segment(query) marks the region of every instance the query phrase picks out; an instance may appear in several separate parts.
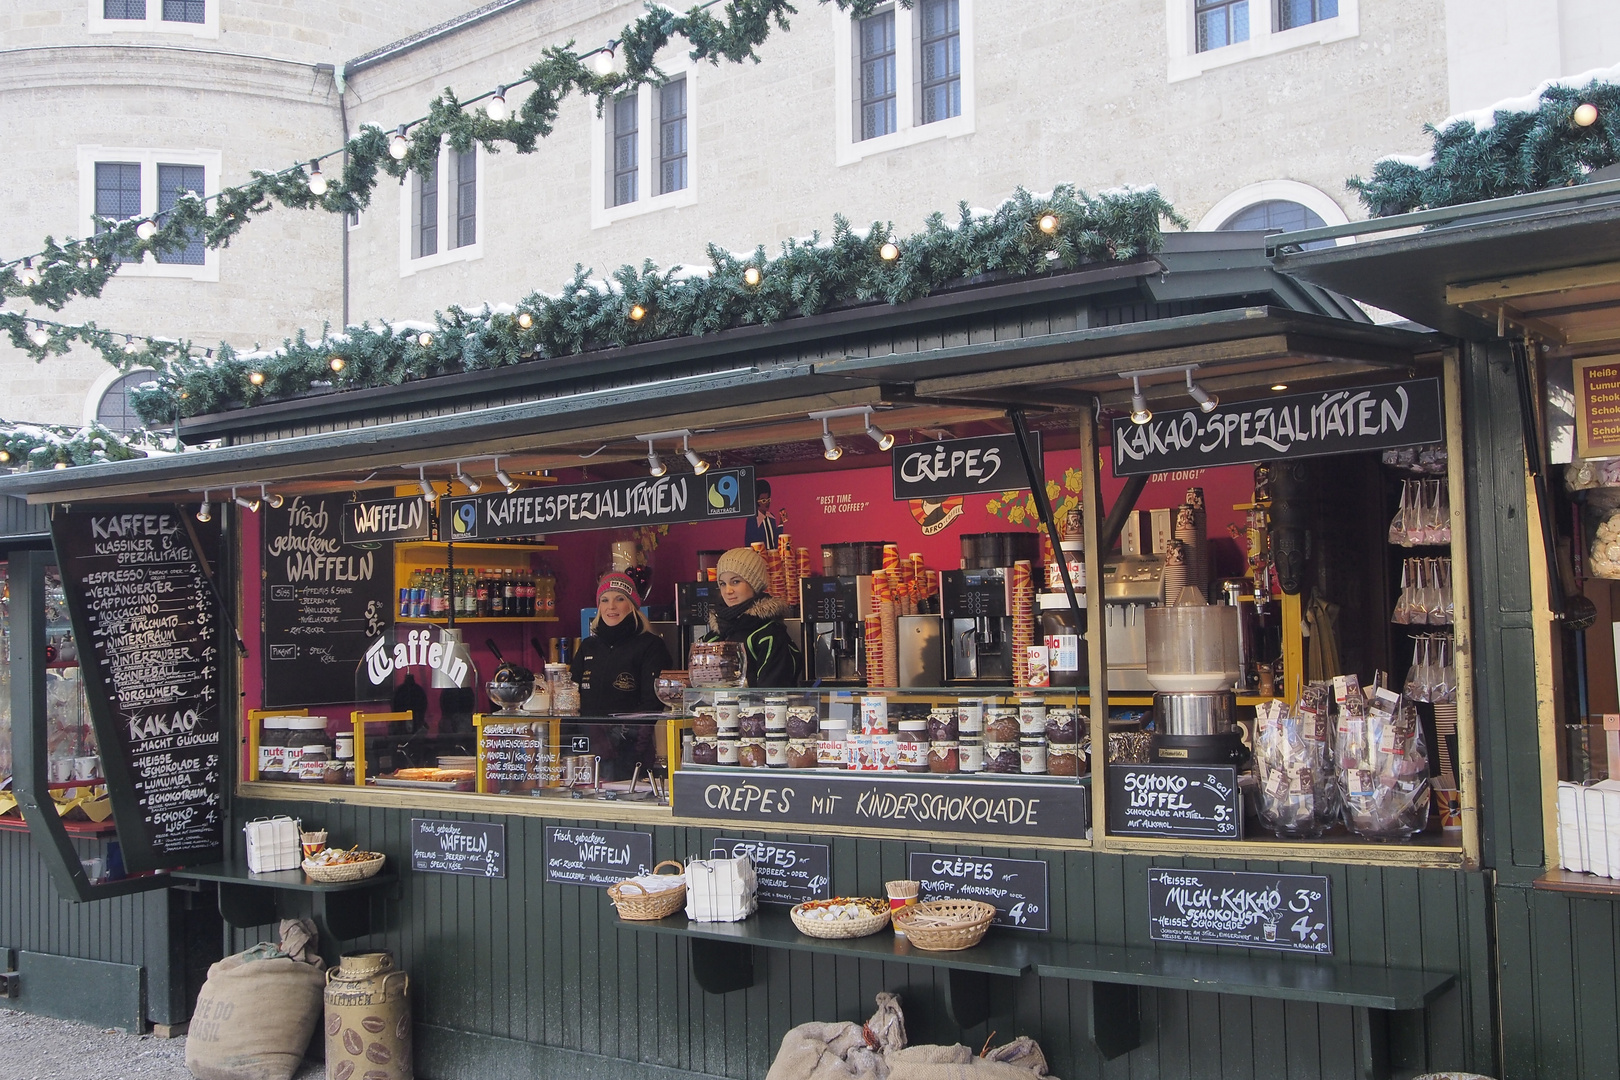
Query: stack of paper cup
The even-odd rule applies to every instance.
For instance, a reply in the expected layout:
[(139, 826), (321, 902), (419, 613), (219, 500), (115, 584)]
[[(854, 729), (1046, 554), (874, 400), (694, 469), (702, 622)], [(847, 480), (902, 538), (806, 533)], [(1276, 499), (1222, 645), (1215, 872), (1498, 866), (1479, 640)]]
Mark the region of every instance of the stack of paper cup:
[(1014, 562), (1011, 591), (1013, 626), (1013, 652), (1014, 686), (1028, 686), (1028, 664), (1029, 648), (1035, 643), (1034, 622), (1034, 584), (1030, 562), (1024, 559)]
[(1179, 539), (1172, 539), (1167, 546), (1162, 580), (1163, 590), (1163, 601), (1166, 606), (1175, 606), (1188, 582), (1187, 545)]

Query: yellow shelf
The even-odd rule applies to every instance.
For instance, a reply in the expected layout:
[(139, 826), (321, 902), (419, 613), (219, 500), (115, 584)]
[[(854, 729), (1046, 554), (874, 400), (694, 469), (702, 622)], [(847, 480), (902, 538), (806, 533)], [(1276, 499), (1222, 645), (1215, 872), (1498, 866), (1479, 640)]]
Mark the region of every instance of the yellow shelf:
[[(509, 617), (473, 617), (457, 616), (456, 625), (469, 624), (516, 623), (534, 622), (547, 623), (560, 622), (560, 617), (551, 615), (541, 616)], [(399, 623), (448, 624), (448, 618), (422, 617), (402, 617), (396, 616), (395, 621)]]
[[(486, 551), (519, 552), (523, 553), (557, 551), (556, 545), (537, 543), (496, 543), (458, 542), (452, 544), (459, 551)], [(396, 552), (425, 551), (441, 552), (451, 545), (449, 541), (402, 541), (396, 543)]]

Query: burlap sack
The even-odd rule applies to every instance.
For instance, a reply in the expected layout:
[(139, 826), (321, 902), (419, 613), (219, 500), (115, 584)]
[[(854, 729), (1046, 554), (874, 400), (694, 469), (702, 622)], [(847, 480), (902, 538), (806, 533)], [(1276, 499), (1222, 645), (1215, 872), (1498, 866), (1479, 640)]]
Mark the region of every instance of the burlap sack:
[(791, 1029), (786, 1035), (765, 1080), (887, 1080), (888, 1071), (884, 1053), (904, 1047), (906, 1037), (898, 996), (881, 993), (876, 996), (877, 1009), (865, 1026), (851, 1022), (809, 1023)]
[(1058, 1080), (1047, 1074), (1046, 1059), (1033, 1039), (1022, 1037), (1013, 1042), (991, 1050), (983, 1057), (978, 1057), (967, 1046), (915, 1046), (888, 1054), (888, 1080)]
[(313, 953), (314, 926), (305, 920), (283, 921), (281, 947), (265, 943), (212, 964), (187, 1031), (185, 1065), (197, 1080), (289, 1080), (299, 1067), (322, 1013), (324, 979), (321, 960)]

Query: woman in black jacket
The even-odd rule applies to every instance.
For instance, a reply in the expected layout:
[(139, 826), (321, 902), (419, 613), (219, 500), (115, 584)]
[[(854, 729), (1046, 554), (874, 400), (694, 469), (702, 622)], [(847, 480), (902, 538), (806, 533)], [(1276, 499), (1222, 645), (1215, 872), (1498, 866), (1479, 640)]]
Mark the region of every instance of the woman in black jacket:
[(633, 581), (626, 574), (611, 571), (600, 580), (597, 592), (598, 613), (591, 623), (592, 635), (583, 642), (571, 662), (571, 674), (579, 687), (582, 716), (606, 716), (623, 713), (662, 712), (664, 707), (656, 695), (656, 679), (661, 672), (674, 667), (662, 638), (650, 630), (640, 610), (641, 598)]
[(744, 547), (727, 550), (717, 563), (717, 581), (725, 607), (711, 610), (709, 641), (737, 641), (744, 645), (746, 679), (749, 687), (782, 688), (799, 686), (800, 680), (800, 653), (784, 623), (788, 608), (784, 602), (768, 593), (768, 569), (764, 558), (753, 549)]

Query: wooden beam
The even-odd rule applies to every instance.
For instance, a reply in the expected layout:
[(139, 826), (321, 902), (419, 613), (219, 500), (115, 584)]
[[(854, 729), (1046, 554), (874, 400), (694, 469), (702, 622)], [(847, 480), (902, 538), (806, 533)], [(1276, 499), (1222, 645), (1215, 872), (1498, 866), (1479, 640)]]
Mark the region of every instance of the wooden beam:
[(1014, 371), (1000, 370), (934, 379), (918, 380), (915, 393), (920, 397), (940, 397), (982, 390), (1006, 390), (1012, 387), (1054, 383), (1071, 383), (1086, 379), (1114, 375), (1123, 370), (1137, 370), (1193, 364), (1204, 366), (1249, 360), (1272, 359), (1288, 355), (1288, 338), (1280, 333), (1232, 341), (1022, 367)]
[(1448, 285), (1446, 291), (1447, 303), (1456, 306), (1477, 303), (1499, 302), (1508, 299), (1565, 292), (1583, 288), (1620, 284), (1620, 261), (1594, 265), (1562, 268), (1529, 274)]

